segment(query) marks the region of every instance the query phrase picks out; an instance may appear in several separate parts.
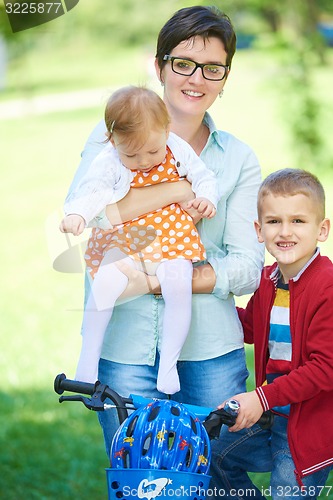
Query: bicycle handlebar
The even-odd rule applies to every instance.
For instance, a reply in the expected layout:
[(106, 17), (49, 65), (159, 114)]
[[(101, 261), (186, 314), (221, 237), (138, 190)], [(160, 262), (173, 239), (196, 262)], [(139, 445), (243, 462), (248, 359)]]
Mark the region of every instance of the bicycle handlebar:
[[(100, 405), (108, 398), (113, 402), (117, 410), (120, 423), (121, 423), (128, 417), (128, 413), (125, 404), (130, 402), (111, 389), (107, 386), (98, 382), (94, 384), (71, 380), (66, 378), (64, 373), (57, 375), (54, 382), (54, 389), (57, 394), (61, 395), (65, 391), (84, 394), (92, 396), (92, 398), (89, 402), (84, 398), (78, 399), (83, 402), (87, 408), (102, 411), (104, 410), (104, 405)], [(64, 397), (59, 399), (60, 403), (66, 400), (69, 400)]]
[(90, 395), (94, 394), (95, 384), (76, 381), (74, 380), (67, 379), (65, 374), (63, 373), (56, 376), (54, 383), (54, 389), (56, 393), (60, 395), (66, 391)]
[[(117, 411), (120, 424), (128, 417), (128, 409), (134, 410), (142, 406), (149, 404), (152, 400), (144, 397), (131, 394), (129, 398), (124, 398), (108, 386), (99, 382), (94, 384), (71, 380), (66, 378), (66, 375), (62, 373), (55, 378), (54, 385), (54, 389), (57, 394), (62, 395), (64, 391), (67, 391), (79, 394), (78, 396), (61, 396), (58, 402), (69, 401), (82, 401), (87, 408), (96, 411), (103, 411), (111, 406), (104, 403), (105, 399), (110, 399), (113, 403)], [(232, 413), (226, 409), (215, 409), (193, 405), (183, 404), (186, 408), (197, 416), (203, 423), (211, 439), (219, 436), (220, 430), (222, 425), (233, 426), (236, 420), (238, 414)], [(272, 426), (273, 420), (273, 414), (269, 411), (262, 413), (262, 416), (257, 423), (264, 429), (268, 429)], [(90, 395), (92, 398), (86, 398), (80, 394)]]
[[(94, 384), (67, 379), (64, 373), (57, 375), (54, 382), (54, 389), (57, 394), (61, 395), (66, 391), (93, 396), (94, 400), (90, 401), (86, 398), (76, 399), (67, 396), (60, 399), (60, 402), (73, 400), (77, 401), (81, 401), (90, 409), (101, 411), (105, 410), (101, 404), (107, 399), (110, 399), (114, 404), (118, 412), (120, 423), (128, 417), (127, 409), (135, 409), (139, 407), (144, 406), (150, 403), (153, 399), (131, 394), (129, 398), (125, 398), (121, 396), (107, 385), (103, 385), (98, 382)], [(184, 406), (198, 417), (202, 422), (213, 410), (213, 408), (185, 404)], [(97, 390), (97, 397), (94, 398)]]

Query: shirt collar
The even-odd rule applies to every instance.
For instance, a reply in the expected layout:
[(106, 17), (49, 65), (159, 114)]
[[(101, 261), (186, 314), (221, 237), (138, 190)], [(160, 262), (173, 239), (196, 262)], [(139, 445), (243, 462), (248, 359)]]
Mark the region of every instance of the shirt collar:
[[(298, 281), (301, 276), (304, 272), (310, 265), (320, 253), (320, 249), (317, 247), (315, 252), (314, 254), (299, 272), (296, 276), (290, 280), (294, 282)], [(270, 278), (276, 286), (280, 275), (280, 270), (278, 266), (277, 266), (272, 273), (271, 272)]]
[(211, 116), (207, 111), (204, 116), (203, 123), (208, 127), (210, 134), (206, 146), (213, 142), (216, 142), (223, 150), (224, 151), (226, 146), (223, 140), (223, 135), (217, 128), (214, 121)]
[(304, 272), (310, 265), (315, 259), (318, 255), (320, 251), (318, 247), (317, 246), (316, 251), (313, 256), (309, 260), (297, 275), (292, 279), (294, 282), (298, 280)]

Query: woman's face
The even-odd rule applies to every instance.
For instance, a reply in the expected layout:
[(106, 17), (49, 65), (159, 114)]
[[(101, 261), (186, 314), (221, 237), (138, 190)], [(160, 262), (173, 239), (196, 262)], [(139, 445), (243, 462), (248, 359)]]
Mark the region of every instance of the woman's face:
[[(189, 76), (180, 75), (172, 71), (171, 62), (167, 62), (162, 71), (161, 80), (164, 84), (164, 100), (171, 116), (183, 114), (202, 117), (205, 112), (213, 103), (225, 85), (226, 77), (221, 81), (213, 81), (205, 79), (202, 74), (201, 68), (197, 68), (193, 75)], [(196, 37), (182, 42), (173, 49), (169, 55), (191, 60), (203, 64), (226, 64), (227, 55), (222, 42), (219, 38), (212, 37), (205, 40), (201, 37)], [(158, 76), (160, 76), (160, 69), (157, 67)]]

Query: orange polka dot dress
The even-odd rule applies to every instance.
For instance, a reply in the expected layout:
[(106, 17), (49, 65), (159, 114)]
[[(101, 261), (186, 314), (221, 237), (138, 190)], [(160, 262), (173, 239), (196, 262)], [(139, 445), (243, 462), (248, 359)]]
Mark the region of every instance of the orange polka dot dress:
[[(177, 204), (172, 204), (118, 226), (118, 230), (107, 231), (96, 228), (92, 230), (85, 257), (88, 270), (93, 278), (106, 252), (113, 248), (118, 248), (125, 254), (137, 260), (154, 263), (181, 258), (196, 262), (206, 259), (205, 251), (198, 232), (191, 217)], [(182, 180), (178, 173), (173, 156), (169, 148), (167, 148), (167, 153), (163, 162), (148, 172), (136, 171), (131, 186), (137, 188), (148, 186), (164, 182), (173, 182)]]

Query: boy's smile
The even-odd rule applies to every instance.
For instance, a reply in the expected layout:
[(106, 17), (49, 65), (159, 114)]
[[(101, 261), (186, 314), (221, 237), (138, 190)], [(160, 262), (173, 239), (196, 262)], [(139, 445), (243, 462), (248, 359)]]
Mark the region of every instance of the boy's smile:
[(303, 194), (298, 194), (287, 196), (275, 196), (269, 192), (263, 199), (261, 205), (261, 213), (260, 221), (255, 221), (255, 226), (259, 241), (264, 242), (267, 250), (277, 261), (285, 282), (287, 283), (291, 278), (295, 277), (314, 254), (318, 241), (324, 242), (328, 236), (330, 223), (328, 219), (320, 220), (316, 203), (313, 199)]

